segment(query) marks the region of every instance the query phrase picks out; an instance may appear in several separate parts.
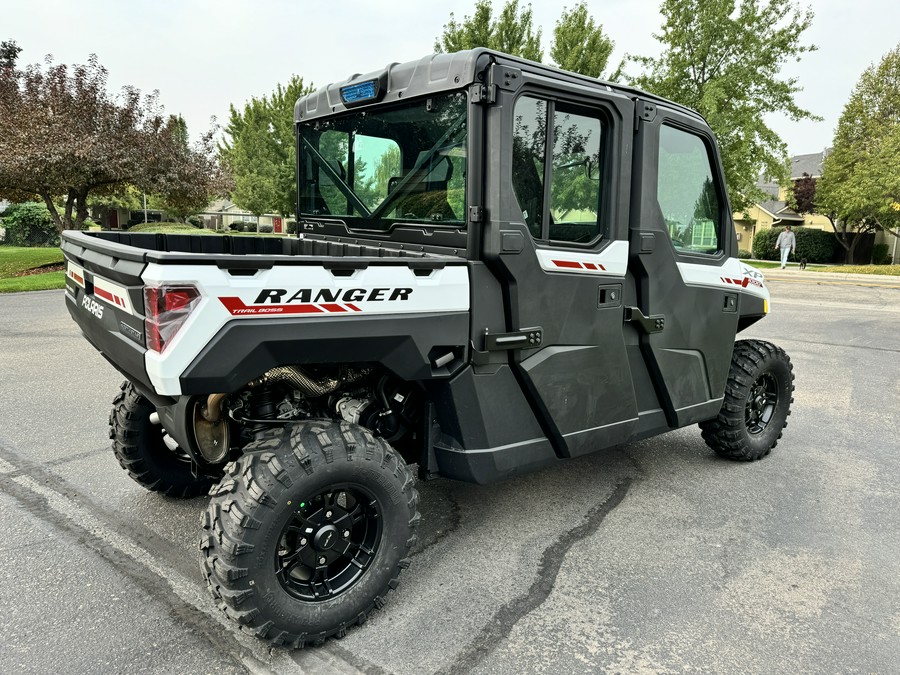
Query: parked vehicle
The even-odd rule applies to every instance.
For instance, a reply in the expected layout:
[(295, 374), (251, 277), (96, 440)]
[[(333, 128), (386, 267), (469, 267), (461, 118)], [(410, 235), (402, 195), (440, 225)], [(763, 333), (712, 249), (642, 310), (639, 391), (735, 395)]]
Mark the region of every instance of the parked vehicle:
[(756, 460), (768, 454), (782, 435), (793, 398), (791, 360), (772, 343), (734, 338), (768, 313), (769, 295), (760, 272), (741, 263), (716, 142), (698, 113), (647, 94), (479, 48), (392, 66), (314, 91), (296, 103), (299, 236), (287, 238), (66, 231), (67, 306), (87, 338), (126, 378), (109, 419), (114, 452), (131, 477), (149, 489), (176, 497), (212, 496), (203, 517), (199, 557), (211, 591), (224, 611), (245, 629), (276, 644), (302, 646), (342, 634), (381, 606), (409, 562), (419, 518), (414, 474), (487, 484), (602, 449), (697, 423), (712, 450), (729, 459)]

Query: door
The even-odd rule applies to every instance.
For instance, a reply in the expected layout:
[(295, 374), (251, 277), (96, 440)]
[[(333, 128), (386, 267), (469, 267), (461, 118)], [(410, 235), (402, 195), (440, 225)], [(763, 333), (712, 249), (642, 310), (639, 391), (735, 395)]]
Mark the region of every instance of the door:
[(720, 407), (730, 364), (737, 326), (739, 295), (721, 270), (736, 249), (729, 206), (715, 142), (707, 126), (696, 116), (660, 105), (638, 101), (639, 115), (634, 157), (635, 191), (632, 207), (629, 265), (635, 279), (637, 306), (630, 311), (632, 322), (640, 327), (640, 348), (670, 428), (682, 426), (714, 417)]
[(639, 417), (623, 335), (623, 298), (627, 290), (627, 251), (628, 180), (632, 129), (632, 103), (626, 97), (586, 96), (587, 87), (543, 87), (531, 75), (503, 66), (507, 88), (497, 91), (497, 103), (486, 111), (487, 152), (485, 201), (488, 217), (484, 230), (484, 260), (503, 285), (507, 330), (506, 336), (486, 336), (486, 349), (502, 340), (523, 341), (508, 351), (509, 361), (559, 456), (574, 456), (627, 440)]

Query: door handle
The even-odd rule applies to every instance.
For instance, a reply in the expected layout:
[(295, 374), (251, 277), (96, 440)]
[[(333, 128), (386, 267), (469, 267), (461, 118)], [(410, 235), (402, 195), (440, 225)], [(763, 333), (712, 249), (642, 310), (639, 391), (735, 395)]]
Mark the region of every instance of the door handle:
[(542, 346), (542, 341), (543, 329), (540, 327), (532, 327), (509, 333), (503, 333), (491, 334), (486, 332), (484, 336), (484, 351), (490, 351), (520, 349), (532, 349)]
[(625, 306), (624, 322), (635, 322), (647, 334), (657, 333), (663, 331), (665, 327), (665, 316), (661, 314), (646, 316), (636, 307)]

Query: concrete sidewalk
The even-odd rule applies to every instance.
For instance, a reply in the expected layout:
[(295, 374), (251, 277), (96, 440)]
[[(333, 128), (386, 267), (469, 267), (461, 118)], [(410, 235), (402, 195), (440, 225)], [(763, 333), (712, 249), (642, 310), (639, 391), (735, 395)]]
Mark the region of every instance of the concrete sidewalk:
[(766, 281), (780, 281), (800, 283), (825, 284), (835, 284), (878, 287), (883, 288), (895, 288), (900, 289), (900, 276), (869, 274), (829, 273), (806, 270), (801, 271), (798, 267), (789, 267), (785, 269), (762, 269), (758, 270), (764, 275)]

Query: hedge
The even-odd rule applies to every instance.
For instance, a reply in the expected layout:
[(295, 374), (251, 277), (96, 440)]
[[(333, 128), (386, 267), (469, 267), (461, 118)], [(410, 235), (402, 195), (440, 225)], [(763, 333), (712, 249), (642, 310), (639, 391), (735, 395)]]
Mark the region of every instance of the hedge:
[[(802, 227), (792, 227), (796, 240), (796, 253), (793, 257), (797, 259), (805, 258), (809, 263), (820, 264), (826, 264), (832, 261), (835, 253), (836, 241), (833, 233), (814, 229), (809, 229)], [(753, 254), (756, 259), (765, 260), (779, 260), (780, 255), (775, 246), (779, 234), (784, 231), (784, 226), (760, 230), (753, 238)]]
[(872, 263), (876, 265), (882, 265), (891, 264), (892, 260), (891, 256), (889, 254), (889, 248), (888, 244), (877, 244), (873, 246)]
[(2, 225), (5, 229), (5, 235), (4, 244), (12, 246), (37, 247), (58, 247), (60, 243), (59, 235), (54, 222), (46, 205), (40, 202), (28, 202), (9, 205), (2, 218)]

